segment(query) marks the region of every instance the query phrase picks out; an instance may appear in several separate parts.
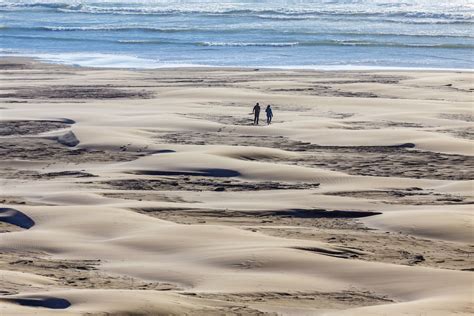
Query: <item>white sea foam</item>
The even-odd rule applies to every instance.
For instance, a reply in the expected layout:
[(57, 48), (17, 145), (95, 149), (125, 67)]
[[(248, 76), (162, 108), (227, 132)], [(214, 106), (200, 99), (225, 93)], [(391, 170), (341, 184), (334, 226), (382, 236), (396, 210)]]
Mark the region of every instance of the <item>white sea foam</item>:
[[(137, 69), (183, 68), (236, 68), (235, 66), (223, 66), (207, 64), (172, 62), (164, 62), (154, 59), (139, 58), (135, 56), (131, 56), (114, 54), (96, 54), (80, 53), (58, 54), (46, 54), (36, 53), (22, 54), (14, 51), (1, 49), (0, 56), (6, 56), (27, 57), (50, 63), (85, 67), (102, 68)], [(299, 70), (343, 71), (354, 71), (371, 70), (375, 71), (382, 70), (411, 71), (415, 70), (420, 71), (455, 71), (474, 72), (474, 69), (467, 68), (465, 69), (454, 68), (414, 67), (396, 67), (346, 64), (344, 65), (323, 65), (310, 64), (306, 65), (274, 65), (270, 66), (266, 65), (258, 66), (238, 66), (237, 68), (264, 69)]]
[(141, 58), (134, 56), (123, 55), (119, 54), (83, 53), (59, 53), (55, 54), (35, 53), (25, 53), (21, 54), (15, 53), (14, 56), (31, 57), (46, 62), (86, 67), (109, 68), (131, 68), (148, 69), (159, 68), (161, 65), (157, 59), (151, 59)]
[(279, 42), (281, 43), (275, 42), (276, 43), (268, 42), (259, 42), (261, 43), (255, 42), (198, 42), (197, 45), (206, 46), (218, 46), (239, 47), (257, 46), (278, 47), (282, 47), (295, 46), (301, 44), (298, 42)]

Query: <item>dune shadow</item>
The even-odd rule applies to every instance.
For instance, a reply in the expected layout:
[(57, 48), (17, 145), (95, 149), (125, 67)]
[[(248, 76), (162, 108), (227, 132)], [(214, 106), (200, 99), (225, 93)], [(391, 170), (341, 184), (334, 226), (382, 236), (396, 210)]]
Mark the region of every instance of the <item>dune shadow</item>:
[(175, 153), (176, 151), (174, 150), (165, 149), (161, 150), (157, 150), (149, 152), (150, 155), (157, 154)]
[(349, 249), (327, 249), (319, 247), (290, 247), (297, 250), (300, 250), (310, 252), (322, 255), (340, 258), (347, 259), (354, 258), (358, 258), (361, 254), (360, 252)]
[(75, 134), (71, 131), (68, 132), (56, 138), (57, 142), (68, 147), (73, 147), (77, 146), (80, 142), (77, 138)]
[(58, 121), (63, 123), (65, 124), (69, 124), (71, 125), (76, 123), (76, 121), (71, 119), (65, 118), (60, 118), (56, 120), (58, 120)]
[(283, 216), (297, 218), (358, 218), (371, 216), (383, 214), (381, 212), (363, 211), (332, 210), (332, 211), (321, 209), (290, 209), (292, 210), (272, 211), (262, 213), (266, 215), (279, 216)]
[(10, 208), (0, 208), (0, 221), (3, 222), (17, 226), (25, 229), (29, 229), (35, 225), (35, 223), (30, 217), (23, 213), (17, 210)]
[(41, 307), (51, 309), (65, 309), (71, 306), (71, 304), (68, 300), (60, 298), (52, 297), (48, 297), (38, 296), (40, 297), (22, 298), (1, 298), (0, 300), (17, 304), (22, 306), (33, 307)]
[(147, 175), (162, 176), (190, 176), (213, 177), (237, 177), (241, 175), (241, 173), (237, 171), (229, 169), (213, 168), (208, 169), (199, 169), (195, 171), (156, 171), (148, 170), (132, 171), (133, 174)]

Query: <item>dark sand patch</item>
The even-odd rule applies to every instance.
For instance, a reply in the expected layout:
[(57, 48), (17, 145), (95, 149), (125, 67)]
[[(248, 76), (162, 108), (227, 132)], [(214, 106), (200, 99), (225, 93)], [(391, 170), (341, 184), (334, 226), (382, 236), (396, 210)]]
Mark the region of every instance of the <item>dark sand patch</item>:
[(211, 122), (214, 122), (226, 125), (236, 125), (249, 126), (253, 125), (253, 116), (248, 115), (241, 117), (236, 116), (232, 115), (214, 115), (199, 113), (194, 113), (190, 114), (183, 114), (183, 116), (196, 119), (200, 119)]
[(266, 90), (269, 92), (276, 92), (278, 93), (283, 92), (286, 94), (291, 94), (293, 93), (299, 95), (303, 94), (310, 95), (322, 96), (327, 97), (345, 97), (368, 98), (376, 98), (381, 97), (373, 92), (357, 92), (349, 91), (346, 89), (341, 89), (326, 85), (314, 85), (309, 87), (301, 88), (275, 88)]
[(0, 60), (0, 70), (22, 70), (31, 69), (33, 68), (30, 63), (9, 62), (6, 60)]
[[(97, 177), (97, 176), (87, 172), (81, 171), (68, 171), (50, 172), (42, 173), (37, 171), (31, 170), (8, 169), (6, 168), (0, 172), (0, 176), (6, 179), (19, 179), (42, 180), (48, 180), (60, 178), (82, 178)], [(9, 204), (15, 204), (14, 202)]]
[(389, 85), (398, 84), (403, 80), (408, 79), (408, 77), (402, 76), (395, 76), (376, 74), (350, 73), (341, 74), (336, 72), (335, 74), (324, 73), (324, 75), (317, 73), (305, 73), (290, 75), (284, 75), (290, 80), (295, 80), (299, 81), (298, 87), (287, 88), (287, 83), (280, 85), (272, 75), (272, 79), (258, 77), (253, 80), (264, 82), (273, 79), (274, 88), (258, 88), (258, 84), (254, 84), (254, 88), (263, 91), (272, 93), (299, 94), (312, 95), (330, 97), (347, 97), (370, 98), (375, 98), (382, 97), (392, 99), (397, 97), (377, 94), (369, 89), (365, 91), (353, 91), (350, 86), (353, 84), (358, 87), (362, 84), (372, 83)]
[(353, 191), (331, 192), (325, 193), (325, 195), (329, 195), (360, 198), (363, 199), (372, 199), (388, 204), (411, 205), (440, 205), (463, 204), (473, 204), (474, 200), (473, 198), (447, 194), (436, 193), (428, 190), (424, 190), (420, 188), (414, 187), (414, 188), (386, 190), (375, 190)]
[(441, 118), (445, 119), (462, 121), (467, 122), (474, 122), (474, 114), (465, 114), (447, 113), (442, 113), (438, 116)]
[(129, 161), (136, 159), (144, 154), (124, 151), (97, 150), (82, 148), (70, 148), (57, 142), (56, 140), (43, 138), (22, 137), (20, 138), (4, 138), (0, 143), (0, 154), (1, 160), (15, 160), (42, 161), (65, 162), (79, 163), (92, 161), (96, 162)]
[(329, 127), (329, 129), (338, 129), (359, 130), (381, 129), (390, 128), (424, 128), (428, 127), (418, 123), (405, 122), (387, 121), (340, 121), (345, 125), (343, 126), (333, 127)]
[(143, 90), (131, 89), (127, 87), (100, 86), (96, 85), (91, 86), (69, 85), (51, 85), (47, 86), (16, 87), (8, 88), (16, 92), (12, 92), (0, 94), (0, 98), (36, 99), (125, 99), (145, 99), (150, 98), (153, 96), (151, 92)]
[(6, 233), (10, 232), (21, 231), (21, 228), (15, 225), (5, 222), (4, 222), (0, 220), (0, 233)]
[(29, 200), (24, 197), (16, 196), (0, 195), (0, 204), (2, 204), (6, 206), (11, 206), (14, 208), (17, 206), (27, 205), (32, 206), (47, 206), (52, 204), (38, 202), (34, 202)]
[(61, 129), (68, 128), (73, 123), (68, 123), (60, 121), (52, 121), (30, 120), (24, 120), (22, 121), (0, 121), (0, 136), (26, 135), (35, 135), (46, 132)]
[(57, 172), (41, 173), (36, 176), (36, 177), (40, 179), (47, 178), (45, 179), (54, 178), (60, 178), (64, 177), (71, 178), (82, 178), (93, 177), (97, 177), (97, 176), (90, 173), (85, 172), (81, 171), (59, 171), (61, 172)]
[(474, 127), (464, 127), (462, 128), (442, 129), (437, 130), (437, 132), (446, 133), (458, 138), (470, 140), (474, 140)]
[(167, 208), (141, 208), (136, 210), (146, 214), (158, 212), (172, 212), (176, 210), (183, 212), (187, 210), (190, 216), (199, 217), (217, 217), (221, 218), (230, 217), (250, 217), (258, 219), (259, 218), (277, 218), (275, 217), (286, 218), (315, 219), (328, 218), (332, 219), (339, 218), (360, 218), (382, 214), (380, 212), (358, 211), (336, 210), (314, 209), (301, 209), (279, 210), (258, 210), (253, 211), (223, 210), (211, 209), (213, 210), (199, 209), (191, 209), (179, 208), (175, 209)]
[(362, 290), (351, 289), (346, 291), (336, 292), (262, 292), (240, 293), (202, 293), (186, 292), (181, 294), (199, 298), (246, 304), (251, 304), (252, 307), (257, 308), (259, 304), (265, 305), (269, 303), (272, 305), (303, 307), (310, 307), (324, 309), (340, 309), (357, 306), (359, 307), (383, 304), (393, 303), (393, 300), (385, 296)]
[(320, 183), (294, 183), (262, 181), (244, 181), (236, 179), (231, 179), (216, 177), (190, 176), (181, 176), (172, 177), (168, 176), (162, 176), (156, 179), (137, 179), (115, 180), (97, 182), (97, 184), (106, 186), (107, 188), (121, 190), (144, 190), (167, 191), (214, 191), (218, 192), (229, 191), (249, 191), (272, 190), (286, 190), (313, 189), (318, 187)]
[(376, 212), (364, 212), (361, 216), (357, 216), (357, 212), (351, 214), (349, 210), (344, 214), (332, 213), (323, 209), (317, 210), (308, 210), (307, 214), (301, 212), (288, 210), (275, 211), (273, 210), (257, 210), (251, 211), (208, 209), (175, 207), (177, 208), (166, 207), (160, 208), (155, 207), (153, 208), (134, 208), (133, 210), (143, 214), (165, 220), (183, 224), (188, 224), (233, 225), (241, 227), (246, 227), (252, 230), (254, 226), (271, 227), (280, 227), (283, 229), (286, 227), (314, 227), (330, 229), (368, 230), (368, 228), (356, 221), (355, 218), (370, 215), (376, 215)]
[(331, 111), (318, 111), (317, 116), (319, 117), (323, 117), (333, 119), (340, 119), (340, 120), (349, 118), (354, 116), (355, 114), (356, 113), (344, 112), (337, 112), (333, 111), (329, 110)]
[[(203, 106), (210, 106), (208, 105), (216, 106), (241, 108), (244, 109), (242, 116), (238, 117), (231, 117), (224, 115), (223, 116), (217, 115), (211, 115), (200, 113), (184, 114), (192, 117), (209, 120), (209, 121), (220, 122), (220, 117), (224, 118), (223, 119), (223, 124), (238, 125), (247, 125), (245, 124), (233, 124), (232, 122), (243, 120), (240, 122), (246, 122), (250, 119), (253, 124), (253, 115), (248, 114), (250, 109), (250, 112), (255, 104), (242, 103), (236, 102), (228, 102), (224, 103), (218, 102), (211, 102), (207, 103), (202, 103)], [(281, 112), (279, 111), (290, 112), (305, 112), (314, 109), (314, 107), (306, 106), (298, 104), (285, 104), (279, 103), (278, 105), (274, 104), (272, 107), (274, 111)], [(265, 114), (261, 112), (262, 123)], [(230, 121), (229, 123), (225, 123), (226, 119)]]
[(321, 168), (344, 172), (353, 175), (359, 175), (383, 177), (398, 177), (449, 180), (474, 180), (474, 156), (469, 156), (422, 151), (413, 149), (414, 145), (409, 143), (390, 146), (322, 146), (305, 142), (292, 140), (282, 136), (274, 137), (236, 134), (222, 131), (220, 132), (184, 132), (164, 133), (158, 136), (161, 141), (174, 144), (207, 145), (250, 146), (277, 148), (288, 151), (300, 153), (300, 157), (290, 160), (275, 159), (271, 160), (282, 163)]
[(330, 243), (338, 249), (351, 249), (362, 252), (356, 256), (346, 255), (346, 259), (355, 259), (368, 261), (389, 263), (401, 265), (417, 265), (444, 269), (461, 270), (472, 268), (472, 262), (471, 258), (474, 253), (472, 246), (438, 240), (425, 239), (411, 236), (403, 233), (387, 232), (365, 228), (365, 226), (359, 223), (354, 219), (346, 219), (345, 223), (340, 221), (332, 221), (331, 225), (325, 224), (317, 224), (313, 226), (303, 223), (296, 225), (275, 226), (256, 224), (246, 229), (260, 232), (268, 235), (295, 239), (312, 240)]
[(335, 249), (330, 249), (315, 247), (293, 247), (293, 250), (294, 249), (315, 253), (320, 255), (324, 255), (338, 258), (349, 259), (349, 258), (353, 259), (358, 258), (360, 254), (361, 255), (364, 254), (360, 252), (360, 251), (348, 249), (341, 249), (343, 248)]
[(123, 191), (116, 193), (117, 192), (111, 193), (101, 193), (102, 196), (110, 198), (122, 199), (126, 200), (145, 201), (155, 201), (175, 203), (199, 203), (198, 201), (194, 201), (188, 200), (180, 196), (176, 195), (171, 195), (169, 191), (166, 194), (158, 193), (154, 191), (131, 192)]
[(68, 260), (54, 259), (45, 254), (33, 253), (28, 253), (4, 252), (0, 254), (0, 269), (33, 273), (39, 275), (55, 279), (58, 285), (70, 288), (93, 289), (97, 288), (110, 289), (145, 290), (167, 291), (180, 289), (177, 285), (165, 282), (153, 282), (139, 279), (124, 275), (109, 273), (100, 269), (101, 260)]
[(474, 179), (474, 157), (469, 156), (431, 152), (415, 150), (399, 147), (344, 147), (322, 146), (314, 149), (300, 161), (288, 162), (306, 166), (325, 168), (336, 171), (341, 171), (353, 175), (358, 175), (382, 177), (400, 177), (420, 179), (461, 180), (470, 180)]

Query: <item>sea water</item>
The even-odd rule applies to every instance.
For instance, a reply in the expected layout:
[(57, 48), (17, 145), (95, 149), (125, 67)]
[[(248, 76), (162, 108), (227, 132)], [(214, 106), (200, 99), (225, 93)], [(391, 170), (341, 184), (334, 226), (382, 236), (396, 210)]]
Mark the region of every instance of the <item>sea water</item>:
[(83, 66), (149, 68), (176, 66), (224, 66), (343, 69), (348, 68), (370, 68), (399, 67), (472, 69), (474, 64), (474, 1), (444, 0), (393, 1), (389, 0), (319, 0), (297, 1), (267, 0), (202, 1), (184, 0), (128, 0), (86, 0), (82, 1), (28, 0), (0, 0), (0, 55), (34, 56), (50, 61)]

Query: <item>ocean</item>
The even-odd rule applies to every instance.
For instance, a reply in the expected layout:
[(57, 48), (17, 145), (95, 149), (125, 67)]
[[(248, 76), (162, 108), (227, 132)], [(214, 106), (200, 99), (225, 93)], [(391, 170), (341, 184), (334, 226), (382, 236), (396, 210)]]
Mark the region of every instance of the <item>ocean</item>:
[(474, 1), (446, 0), (393, 1), (387, 0), (320, 0), (298, 1), (264, 0), (205, 1), (177, 0), (122, 1), (118, 0), (48, 1), (0, 0), (0, 55), (33, 56), (48, 61), (83, 66), (104, 67), (151, 68), (186, 66), (218, 66), (335, 69), (382, 68), (417, 68), (474, 69)]

